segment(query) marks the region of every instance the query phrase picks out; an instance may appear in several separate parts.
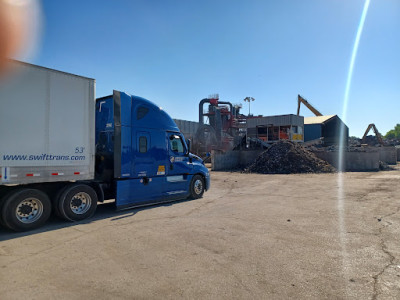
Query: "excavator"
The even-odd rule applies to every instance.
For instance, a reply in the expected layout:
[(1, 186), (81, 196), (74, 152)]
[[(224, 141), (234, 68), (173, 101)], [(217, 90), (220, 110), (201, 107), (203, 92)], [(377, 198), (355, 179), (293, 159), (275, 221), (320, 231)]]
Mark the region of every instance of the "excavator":
[(305, 99), (300, 95), (298, 95), (298, 102), (297, 115), (301, 114), (300, 113), (300, 108), (302, 102), (311, 112), (312, 112), (317, 116), (322, 116), (322, 114), (315, 108)]
[(375, 125), (375, 124), (371, 123), (373, 124), (369, 124), (362, 138), (361, 144), (366, 144), (366, 139), (368, 134), (371, 129), (372, 128), (379, 143), (379, 144), (383, 146), (384, 144), (383, 139), (380, 133)]

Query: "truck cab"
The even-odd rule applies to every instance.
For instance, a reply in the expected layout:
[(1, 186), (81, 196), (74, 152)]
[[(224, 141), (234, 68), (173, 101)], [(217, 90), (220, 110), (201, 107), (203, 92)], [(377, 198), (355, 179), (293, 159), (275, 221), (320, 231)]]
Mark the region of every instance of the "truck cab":
[(26, 231), (42, 226), (53, 213), (63, 219), (73, 222), (89, 218), (95, 213), (98, 202), (115, 199), (116, 207), (120, 209), (188, 198), (200, 198), (210, 186), (209, 172), (200, 158), (189, 153), (189, 148), (177, 125), (165, 111), (146, 99), (116, 91), (112, 95), (95, 100), (95, 80), (77, 75), (16, 61), (8, 61), (16, 74), (0, 85), (0, 225), (15, 231)]
[(114, 90), (113, 95), (96, 99), (96, 132), (95, 137), (96, 151), (95, 180), (102, 183), (105, 199), (115, 199), (117, 208), (122, 209), (167, 201), (184, 199), (190, 197), (199, 199), (210, 186), (210, 179), (209, 172), (200, 158), (192, 154), (181, 132), (170, 116), (161, 108), (146, 99)]

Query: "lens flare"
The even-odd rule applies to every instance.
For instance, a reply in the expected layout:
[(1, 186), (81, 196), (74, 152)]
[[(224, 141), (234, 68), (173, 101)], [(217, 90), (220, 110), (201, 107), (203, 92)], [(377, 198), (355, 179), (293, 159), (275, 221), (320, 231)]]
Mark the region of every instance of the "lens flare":
[[(349, 99), (349, 95), (353, 73), (354, 67), (359, 45), (360, 40), (364, 25), (369, 6), (371, 0), (365, 0), (364, 6), (361, 17), (358, 27), (356, 37), (354, 43), (350, 61), (345, 90), (344, 97), (342, 116), (343, 122), (346, 123), (347, 117), (347, 111)], [(344, 163), (343, 159), (344, 157), (343, 153), (344, 149), (343, 145), (344, 139), (343, 141), (344, 135), (344, 128), (342, 125), (340, 132), (340, 142), (339, 161), (339, 171), (344, 171)]]
[(39, 1), (35, 0), (0, 0), (0, 76), (6, 72), (7, 62), (8, 58), (24, 60), (31, 58), (37, 50), (38, 42), (40, 37), (42, 21)]
[[(350, 265), (347, 249), (347, 243), (345, 217), (345, 197), (344, 192), (343, 179), (345, 168), (344, 156), (345, 148), (344, 140), (345, 134), (344, 126), (341, 126), (340, 135), (340, 139), (338, 163), (339, 165), (338, 169), (339, 173), (337, 178), (338, 190), (337, 208), (338, 212), (339, 235), (342, 251), (342, 267), (345, 278), (347, 279)], [(349, 102), (349, 95), (353, 73), (360, 40), (364, 25), (370, 2), (370, 0), (366, 0), (363, 9), (352, 51), (345, 89), (343, 107), (342, 116), (343, 122), (346, 123), (348, 102)], [(349, 294), (349, 289), (347, 285), (346, 289)]]

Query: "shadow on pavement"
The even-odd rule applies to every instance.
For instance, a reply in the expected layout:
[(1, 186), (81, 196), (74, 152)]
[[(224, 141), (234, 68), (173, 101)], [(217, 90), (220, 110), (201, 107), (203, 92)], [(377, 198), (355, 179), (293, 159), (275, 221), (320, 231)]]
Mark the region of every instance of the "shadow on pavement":
[(138, 212), (155, 208), (160, 207), (170, 206), (174, 204), (188, 201), (190, 200), (178, 200), (180, 201), (168, 202), (146, 206), (124, 210), (116, 211), (115, 202), (99, 203), (96, 212), (93, 217), (86, 220), (81, 221), (77, 222), (69, 222), (52, 215), (45, 225), (37, 229), (29, 231), (23, 232), (17, 232), (11, 231), (1, 226), (0, 227), (0, 242), (9, 240), (41, 233), (46, 232), (52, 231), (83, 224), (88, 224), (99, 220), (108, 219), (112, 219), (109, 221), (115, 221), (126, 218), (130, 218), (136, 215)]

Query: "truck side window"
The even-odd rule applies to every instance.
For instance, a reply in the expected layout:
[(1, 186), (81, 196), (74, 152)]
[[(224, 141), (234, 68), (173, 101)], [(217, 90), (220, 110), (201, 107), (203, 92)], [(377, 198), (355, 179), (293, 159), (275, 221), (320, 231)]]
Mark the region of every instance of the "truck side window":
[(137, 120), (139, 120), (143, 118), (144, 118), (144, 117), (149, 111), (149, 109), (147, 107), (141, 106), (139, 108), (138, 106), (137, 113)]
[(143, 136), (139, 137), (139, 152), (142, 153), (146, 153), (147, 151), (147, 138)]
[(184, 153), (184, 147), (182, 141), (180, 137), (175, 135), (172, 135), (170, 138), (170, 148), (173, 152)]

